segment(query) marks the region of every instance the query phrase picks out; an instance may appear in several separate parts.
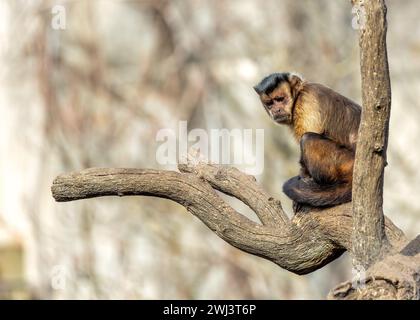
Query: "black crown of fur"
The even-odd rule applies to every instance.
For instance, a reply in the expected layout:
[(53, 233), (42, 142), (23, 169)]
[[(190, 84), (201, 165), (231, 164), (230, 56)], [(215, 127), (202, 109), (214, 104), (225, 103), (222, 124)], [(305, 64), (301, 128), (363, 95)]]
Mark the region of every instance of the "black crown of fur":
[(272, 92), (279, 84), (283, 82), (288, 81), (290, 73), (274, 73), (265, 77), (260, 83), (255, 86), (254, 85), (254, 90), (259, 94), (263, 93), (268, 94)]

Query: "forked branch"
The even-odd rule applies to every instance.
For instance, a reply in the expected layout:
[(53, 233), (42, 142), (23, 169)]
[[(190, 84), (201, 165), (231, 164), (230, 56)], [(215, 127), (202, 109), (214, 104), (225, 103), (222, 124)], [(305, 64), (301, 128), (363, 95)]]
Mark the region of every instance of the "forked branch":
[[(246, 252), (268, 259), (283, 268), (297, 274), (305, 274), (318, 269), (338, 257), (346, 250), (351, 248), (351, 235), (352, 229), (351, 204), (320, 210), (314, 210), (304, 213), (298, 213), (291, 219), (284, 213), (280, 202), (269, 195), (257, 184), (254, 178), (245, 174), (234, 168), (192, 162), (178, 166), (181, 172), (137, 169), (89, 169), (59, 176), (54, 181), (52, 187), (53, 198), (58, 202), (105, 196), (128, 196), (137, 195), (158, 197), (172, 200), (182, 205), (191, 213), (198, 218), (220, 237), (230, 244)], [(258, 216), (262, 223), (257, 223), (240, 214), (230, 206), (217, 194), (215, 189), (235, 197), (247, 204)], [(395, 248), (401, 247), (406, 241), (402, 232), (390, 220), (386, 220), (386, 234)]]

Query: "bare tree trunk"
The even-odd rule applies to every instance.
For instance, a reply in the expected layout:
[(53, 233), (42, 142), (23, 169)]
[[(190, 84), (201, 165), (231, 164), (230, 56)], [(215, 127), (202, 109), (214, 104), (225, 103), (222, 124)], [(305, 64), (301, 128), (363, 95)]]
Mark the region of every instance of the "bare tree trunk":
[(383, 189), (391, 103), (391, 91), (386, 42), (387, 24), (386, 17), (387, 9), (384, 0), (372, 0), (368, 1), (352, 0), (353, 5), (362, 16), (359, 37), (362, 84), (362, 94), (363, 106), (358, 138), (354, 169), (352, 206), (353, 216), (352, 248), (353, 266), (357, 273), (356, 281), (349, 281), (337, 287), (330, 293), (329, 297), (335, 299), (419, 299), (420, 293), (419, 286), (420, 238), (418, 237), (400, 251), (396, 251), (388, 241), (385, 229), (385, 221), (383, 211)]
[(382, 247), (385, 242), (383, 207), (383, 191), (384, 169), (386, 162), (386, 155), (391, 102), (391, 91), (387, 57), (386, 38), (387, 27), (386, 16), (386, 8), (384, 0), (364, 1), (364, 6), (360, 8), (361, 14), (365, 14), (365, 22), (360, 29), (360, 49), (362, 84), (362, 93), (363, 107), (357, 145), (354, 169), (353, 190), (353, 217), (354, 221), (353, 236), (353, 255), (355, 267), (367, 269), (380, 255)]

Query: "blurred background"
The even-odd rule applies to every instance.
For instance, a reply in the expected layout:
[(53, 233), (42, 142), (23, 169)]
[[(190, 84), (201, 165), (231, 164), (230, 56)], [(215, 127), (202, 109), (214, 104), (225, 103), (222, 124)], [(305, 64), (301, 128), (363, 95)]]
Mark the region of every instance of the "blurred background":
[[(320, 270), (305, 276), (294, 275), (265, 260), (241, 252), (222, 241), (182, 207), (166, 200), (145, 197), (101, 198), (67, 203), (54, 203), (49, 188), (56, 175), (89, 167), (127, 167), (175, 169), (156, 163), (156, 133), (163, 128), (177, 128), (179, 120), (187, 120), (190, 128), (265, 129), (265, 169), (258, 179), (265, 189), (281, 200), (289, 214), (291, 203), (281, 192), (282, 183), (297, 172), (298, 148), (288, 129), (271, 123), (252, 88), (263, 76), (276, 71), (297, 71), (309, 80), (325, 84), (360, 103), (360, 84), (358, 36), (353, 27), (350, 1), (308, 0), (139, 0), (76, 0), (72, 1), (26, 0), (0, 0), (0, 298), (73, 299), (243, 299), (322, 299), (333, 286), (351, 277), (351, 262), (347, 255)], [(420, 181), (418, 140), (420, 136), (420, 45), (419, 2), (415, 0), (388, 0), (388, 48), (393, 94), (392, 112), (385, 186), (385, 212), (411, 239), (420, 231)], [(65, 6), (65, 29), (52, 28), (53, 9), (57, 5)], [(247, 211), (240, 203), (227, 199), (238, 210)]]

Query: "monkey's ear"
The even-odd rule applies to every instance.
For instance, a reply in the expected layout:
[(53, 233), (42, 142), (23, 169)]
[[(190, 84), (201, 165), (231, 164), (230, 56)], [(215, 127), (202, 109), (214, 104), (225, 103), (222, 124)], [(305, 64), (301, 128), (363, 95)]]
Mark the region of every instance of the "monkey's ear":
[(302, 78), (299, 75), (292, 73), (289, 75), (289, 79), (288, 79), (291, 86), (295, 87), (301, 85), (302, 81), (303, 82)]
[(303, 84), (303, 80), (299, 75), (292, 73), (289, 76), (289, 84), (291, 88), (291, 89), (292, 94), (295, 98), (299, 92), (302, 88)]

